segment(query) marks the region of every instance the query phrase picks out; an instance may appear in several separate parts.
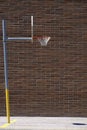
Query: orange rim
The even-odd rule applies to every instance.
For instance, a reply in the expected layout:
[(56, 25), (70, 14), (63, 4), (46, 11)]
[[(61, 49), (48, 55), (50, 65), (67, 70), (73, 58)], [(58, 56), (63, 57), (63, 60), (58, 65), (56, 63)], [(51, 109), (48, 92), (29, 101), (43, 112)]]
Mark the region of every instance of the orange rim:
[(45, 38), (49, 36), (33, 36), (33, 39), (38, 39), (44, 37), (45, 37)]

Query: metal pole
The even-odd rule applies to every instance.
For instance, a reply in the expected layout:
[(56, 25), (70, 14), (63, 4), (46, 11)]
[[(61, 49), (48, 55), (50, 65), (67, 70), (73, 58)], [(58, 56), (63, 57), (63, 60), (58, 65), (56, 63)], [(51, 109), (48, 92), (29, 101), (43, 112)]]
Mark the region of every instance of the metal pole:
[(7, 40), (11, 41), (14, 40), (12, 41), (19, 40), (32, 40), (32, 38), (30, 37), (8, 37)]
[(8, 73), (7, 60), (7, 54), (6, 41), (7, 40), (6, 35), (6, 29), (5, 20), (2, 20), (2, 24), (3, 38), (3, 46), (4, 60), (4, 71), (5, 81), (5, 85), (6, 99), (6, 112), (8, 123), (10, 123), (10, 109), (9, 98), (9, 94), (8, 81)]
[(31, 37), (7, 37), (6, 34), (6, 25), (5, 20), (2, 20), (2, 24), (3, 38), (3, 46), (4, 60), (4, 71), (5, 81), (5, 85), (6, 99), (6, 112), (8, 123), (10, 123), (10, 109), (9, 98), (9, 94), (8, 81), (8, 68), (7, 64), (8, 66), (7, 59), (7, 48), (6, 43), (7, 41), (20, 40), (32, 40), (33, 43), (33, 16), (31, 16)]
[(33, 44), (33, 16), (31, 16), (31, 32), (32, 42)]

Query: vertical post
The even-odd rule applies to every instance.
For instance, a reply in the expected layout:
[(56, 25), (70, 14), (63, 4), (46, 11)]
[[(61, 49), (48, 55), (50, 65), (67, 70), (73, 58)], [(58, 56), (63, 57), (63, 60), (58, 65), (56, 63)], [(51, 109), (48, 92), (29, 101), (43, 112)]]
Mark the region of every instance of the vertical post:
[(32, 42), (33, 44), (33, 16), (31, 16), (31, 32)]
[(7, 60), (7, 54), (6, 41), (6, 29), (5, 20), (2, 20), (2, 24), (3, 38), (3, 47), (4, 61), (4, 70), (5, 82), (5, 86), (6, 100), (6, 112), (8, 123), (10, 123), (10, 109), (9, 98), (9, 94), (8, 81), (8, 73)]

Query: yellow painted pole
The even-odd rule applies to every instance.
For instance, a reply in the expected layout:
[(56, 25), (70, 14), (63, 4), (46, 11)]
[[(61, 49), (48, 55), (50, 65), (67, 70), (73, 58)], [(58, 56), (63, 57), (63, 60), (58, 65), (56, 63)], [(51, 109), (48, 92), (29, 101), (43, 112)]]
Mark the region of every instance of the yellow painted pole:
[(4, 61), (4, 69), (5, 83), (5, 87), (6, 101), (6, 112), (8, 123), (10, 123), (10, 108), (9, 99), (9, 95), (8, 82), (8, 70), (7, 57), (7, 48), (6, 43), (7, 45), (6, 40), (7, 42), (6, 29), (6, 25), (5, 20), (2, 20), (2, 25), (3, 39), (3, 47)]
[(8, 123), (10, 123), (10, 110), (9, 97), (9, 91), (10, 90), (6, 89), (6, 112)]

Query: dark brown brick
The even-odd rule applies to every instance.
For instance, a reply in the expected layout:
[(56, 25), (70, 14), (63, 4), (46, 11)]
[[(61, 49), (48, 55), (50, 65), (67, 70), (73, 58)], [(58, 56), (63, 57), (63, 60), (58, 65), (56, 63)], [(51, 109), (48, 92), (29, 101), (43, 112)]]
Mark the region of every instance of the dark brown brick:
[(7, 32), (8, 36), (30, 36), (30, 16), (34, 15), (34, 36), (40, 36), (44, 35), (51, 36), (51, 39), (47, 47), (41, 47), (39, 42), (35, 40), (33, 44), (30, 42), (23, 41), (23, 42), (7, 42), (8, 54), (8, 59), (9, 81), (11, 113), (12, 116), (80, 116), (87, 117), (87, 44), (87, 2), (79, 0), (80, 1), (60, 0), (62, 1), (54, 0), (14, 0), (16, 1), (9, 0), (1, 1), (0, 2), (0, 63), (0, 115), (5, 115), (5, 102), (4, 81), (3, 58), (2, 33), (1, 19), (7, 19)]

